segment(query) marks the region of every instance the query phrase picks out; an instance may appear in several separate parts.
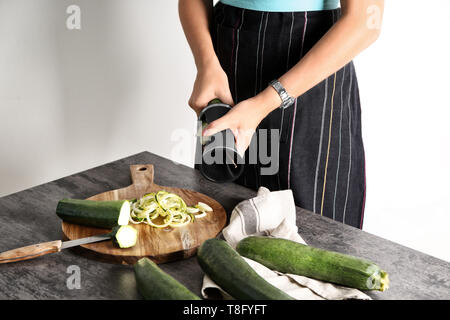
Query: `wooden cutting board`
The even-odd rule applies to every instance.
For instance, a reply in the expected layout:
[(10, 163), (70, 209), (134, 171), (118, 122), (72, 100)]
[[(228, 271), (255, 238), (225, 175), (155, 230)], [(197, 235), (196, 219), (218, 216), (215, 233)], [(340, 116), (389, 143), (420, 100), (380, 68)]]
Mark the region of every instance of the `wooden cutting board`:
[[(208, 212), (206, 217), (198, 219), (184, 227), (158, 229), (145, 224), (131, 225), (138, 230), (138, 238), (137, 243), (133, 248), (122, 249), (114, 247), (111, 241), (105, 241), (83, 245), (77, 248), (78, 253), (103, 261), (126, 264), (133, 264), (142, 257), (147, 257), (157, 263), (162, 263), (187, 258), (195, 254), (200, 244), (207, 239), (216, 237), (224, 227), (227, 219), (225, 209), (215, 200), (203, 194), (190, 190), (172, 187), (160, 186), (153, 182), (154, 172), (153, 165), (130, 165), (132, 185), (121, 189), (106, 192), (87, 198), (91, 200), (119, 200), (139, 198), (148, 193), (163, 190), (175, 193), (183, 198), (187, 205), (194, 205), (200, 201), (212, 206), (213, 212)], [(109, 232), (110, 230), (90, 227), (62, 222), (62, 229), (65, 236), (71, 240)]]

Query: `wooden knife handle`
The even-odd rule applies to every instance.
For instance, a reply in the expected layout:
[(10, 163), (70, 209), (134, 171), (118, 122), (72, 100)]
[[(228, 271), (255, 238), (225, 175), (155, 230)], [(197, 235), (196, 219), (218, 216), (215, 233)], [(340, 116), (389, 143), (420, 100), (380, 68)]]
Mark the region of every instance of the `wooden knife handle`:
[(44, 255), (51, 253), (59, 252), (61, 250), (62, 242), (61, 240), (55, 240), (57, 241), (52, 241), (23, 247), (7, 251), (0, 254), (0, 264), (4, 263), (8, 263), (26, 260), (35, 258)]

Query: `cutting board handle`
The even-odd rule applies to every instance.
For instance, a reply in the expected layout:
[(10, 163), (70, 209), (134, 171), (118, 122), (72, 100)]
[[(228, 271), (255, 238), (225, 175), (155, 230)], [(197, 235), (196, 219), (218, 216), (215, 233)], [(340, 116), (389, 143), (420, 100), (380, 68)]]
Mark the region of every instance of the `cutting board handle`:
[(154, 168), (152, 164), (145, 164), (141, 165), (131, 165), (130, 167), (132, 184), (135, 186), (137, 194), (141, 197), (145, 194), (145, 190), (148, 190), (153, 185), (154, 173)]

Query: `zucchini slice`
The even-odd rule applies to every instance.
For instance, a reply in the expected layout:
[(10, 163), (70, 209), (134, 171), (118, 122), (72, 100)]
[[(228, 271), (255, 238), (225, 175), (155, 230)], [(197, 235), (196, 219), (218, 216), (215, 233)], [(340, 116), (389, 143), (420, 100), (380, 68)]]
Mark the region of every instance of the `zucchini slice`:
[(111, 238), (114, 245), (120, 248), (129, 248), (135, 246), (137, 241), (138, 235), (138, 233), (136, 229), (129, 225), (126, 225), (122, 226), (118, 226), (114, 227), (111, 233)]

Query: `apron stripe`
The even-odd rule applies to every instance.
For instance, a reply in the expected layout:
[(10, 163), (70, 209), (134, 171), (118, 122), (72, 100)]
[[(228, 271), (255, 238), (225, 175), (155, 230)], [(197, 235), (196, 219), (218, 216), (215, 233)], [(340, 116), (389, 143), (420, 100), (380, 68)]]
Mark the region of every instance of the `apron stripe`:
[(366, 193), (366, 165), (365, 154), (364, 157), (364, 189), (363, 202), (361, 216), (360, 225), (360, 229), (362, 229), (364, 216), (365, 211)]
[[(294, 12), (291, 12), (291, 24), (290, 28), (289, 41), (287, 54), (286, 65), (286, 73), (289, 69), (290, 61), (290, 55), (292, 40), (292, 36), (295, 19), (295, 17)], [(283, 133), (285, 111), (283, 107), (281, 110), (280, 134), (279, 142), (283, 140), (282, 136), (284, 132)], [(287, 187), (289, 190), (290, 186), (290, 153), (292, 152), (289, 152), (289, 158), (288, 175), (287, 180), (288, 178), (288, 185)], [(280, 179), (280, 169), (277, 174), (278, 189), (280, 190), (282, 189)], [(292, 146), (292, 142), (290, 147), (291, 148)]]
[[(262, 12), (261, 15), (258, 33), (258, 40), (256, 54), (256, 61), (255, 74), (255, 78), (254, 95), (256, 96), (258, 92), (258, 81), (259, 61), (259, 57), (261, 34), (262, 26), (264, 18), (264, 12)], [(255, 182), (258, 176), (257, 167), (255, 163), (253, 166), (254, 168), (255, 180)], [(244, 185), (247, 186), (246, 182), (247, 178), (246, 174), (244, 174)]]
[(341, 157), (342, 137), (342, 123), (343, 103), (343, 91), (345, 76), (346, 67), (344, 65), (343, 71), (341, 87), (341, 98), (340, 115), (339, 136), (339, 150), (337, 164), (336, 178), (335, 191), (333, 205), (333, 220), (335, 220), (336, 214), (336, 199), (338, 186), (339, 178), (340, 161)]
[(264, 28), (262, 45), (261, 54), (261, 61), (259, 77), (259, 91), (261, 91), (262, 87), (262, 80), (263, 74), (262, 76), (263, 70), (264, 58), (265, 40), (266, 36), (266, 32), (268, 21), (269, 14), (267, 11), (266, 16), (265, 26)]
[(314, 191), (313, 212), (316, 213), (316, 203), (318, 178), (319, 168), (321, 158), (321, 154), (323, 141), (323, 134), (324, 128), (325, 114), (327, 101), (328, 91), (328, 82), (329, 78), (327, 78), (325, 82), (325, 88), (323, 108), (322, 114), (321, 129), (319, 146), (318, 151), (318, 155), (317, 159), (315, 176)]
[(290, 70), (289, 69), (290, 52), (291, 48), (292, 38), (292, 34), (294, 25), (295, 15), (294, 17), (294, 12), (292, 12), (292, 19), (291, 23), (290, 32), (288, 48), (287, 56), (286, 67), (286, 71)]
[(343, 221), (342, 221), (345, 225), (345, 220), (347, 204), (349, 192), (350, 178), (351, 171), (352, 167), (352, 143), (351, 126), (352, 122), (351, 109), (350, 101), (351, 97), (351, 90), (353, 82), (353, 74), (354, 73), (350, 72), (350, 81), (349, 88), (348, 103), (349, 123), (349, 166), (347, 178), (347, 185), (345, 201), (344, 208), (343, 217)]
[[(262, 85), (263, 72), (264, 56), (265, 43), (266, 33), (269, 15), (269, 11), (266, 14), (266, 19), (264, 28), (262, 44), (261, 53), (261, 62), (259, 78), (260, 78), (260, 84), (259, 91), (261, 91)], [(261, 185), (261, 179), (260, 170), (260, 166), (259, 162), (255, 165), (256, 173), (256, 184), (257, 190)], [(259, 145), (257, 149), (258, 151), (258, 155), (259, 153)]]
[(331, 106), (330, 117), (329, 134), (328, 143), (326, 160), (325, 165), (324, 175), (323, 192), (322, 191), (321, 209), (320, 214), (323, 215), (323, 210), (325, 195), (326, 186), (327, 178), (327, 174), (329, 159), (330, 149), (332, 134), (333, 115), (334, 105), (334, 101), (336, 82), (336, 73), (334, 74), (333, 93), (332, 91)]
[(304, 15), (305, 20), (303, 32), (302, 37), (302, 43), (300, 55), (300, 58), (304, 57), (303, 56), (304, 43), (305, 39), (307, 26), (308, 22), (308, 12), (305, 12), (305, 17)]
[(258, 38), (256, 56), (256, 61), (255, 88), (254, 95), (256, 96), (258, 92), (258, 80), (259, 62), (259, 56), (260, 42), (262, 26), (263, 21), (264, 17), (264, 12), (262, 12), (261, 17), (258, 34)]
[[(321, 130), (319, 147), (319, 151), (318, 158), (316, 166), (316, 171), (314, 189), (314, 195), (313, 212), (317, 213), (316, 208), (316, 203), (318, 178), (319, 168), (321, 157), (322, 148), (323, 142), (324, 126), (326, 109), (328, 90), (328, 80), (329, 78), (326, 79), (325, 92), (324, 103), (323, 108), (321, 126)], [(323, 195), (322, 197), (322, 207), (323, 205)], [(333, 23), (334, 21), (334, 12), (333, 14)], [(322, 214), (323, 213), (321, 209), (321, 216)]]
[(238, 79), (237, 72), (238, 55), (239, 47), (239, 41), (240, 37), (239, 37), (242, 26), (244, 21), (244, 17), (245, 9), (243, 9), (242, 12), (241, 18), (241, 22), (239, 27), (237, 31), (237, 42), (235, 58), (234, 71), (235, 89), (235, 100), (234, 100), (237, 104), (238, 98), (238, 94), (237, 77)]
[(297, 108), (297, 103), (298, 99), (295, 99), (294, 109), (293, 114), (292, 126), (291, 133), (291, 137), (290, 144), (289, 155), (288, 164), (289, 162), (288, 169), (288, 177), (287, 175), (288, 181), (288, 189), (290, 189), (290, 183), (291, 167), (292, 155), (293, 139), (295, 123), (294, 118), (295, 120)]
[[(235, 39), (237, 31), (238, 25), (241, 23), (239, 22), (241, 21), (237, 20), (235, 25), (233, 29), (232, 38), (232, 47), (230, 61), (230, 66), (234, 65), (233, 62), (233, 58), (235, 58)], [(233, 77), (236, 78), (236, 76), (233, 72)], [(234, 89), (236, 92), (236, 87)]]
[[(292, 120), (291, 129), (291, 134), (290, 145), (288, 163), (288, 177), (287, 175), (288, 183), (288, 189), (292, 188), (290, 184), (291, 172), (292, 153), (293, 143), (294, 131), (295, 127), (295, 123), (297, 108), (297, 99), (296, 98), (295, 102)], [(300, 59), (302, 58), (303, 54), (304, 43), (308, 20), (307, 19), (307, 12), (305, 12), (305, 18), (302, 36), (301, 48), (300, 53)], [(294, 15), (293, 18), (294, 20)], [(292, 26), (291, 29), (292, 31)]]

